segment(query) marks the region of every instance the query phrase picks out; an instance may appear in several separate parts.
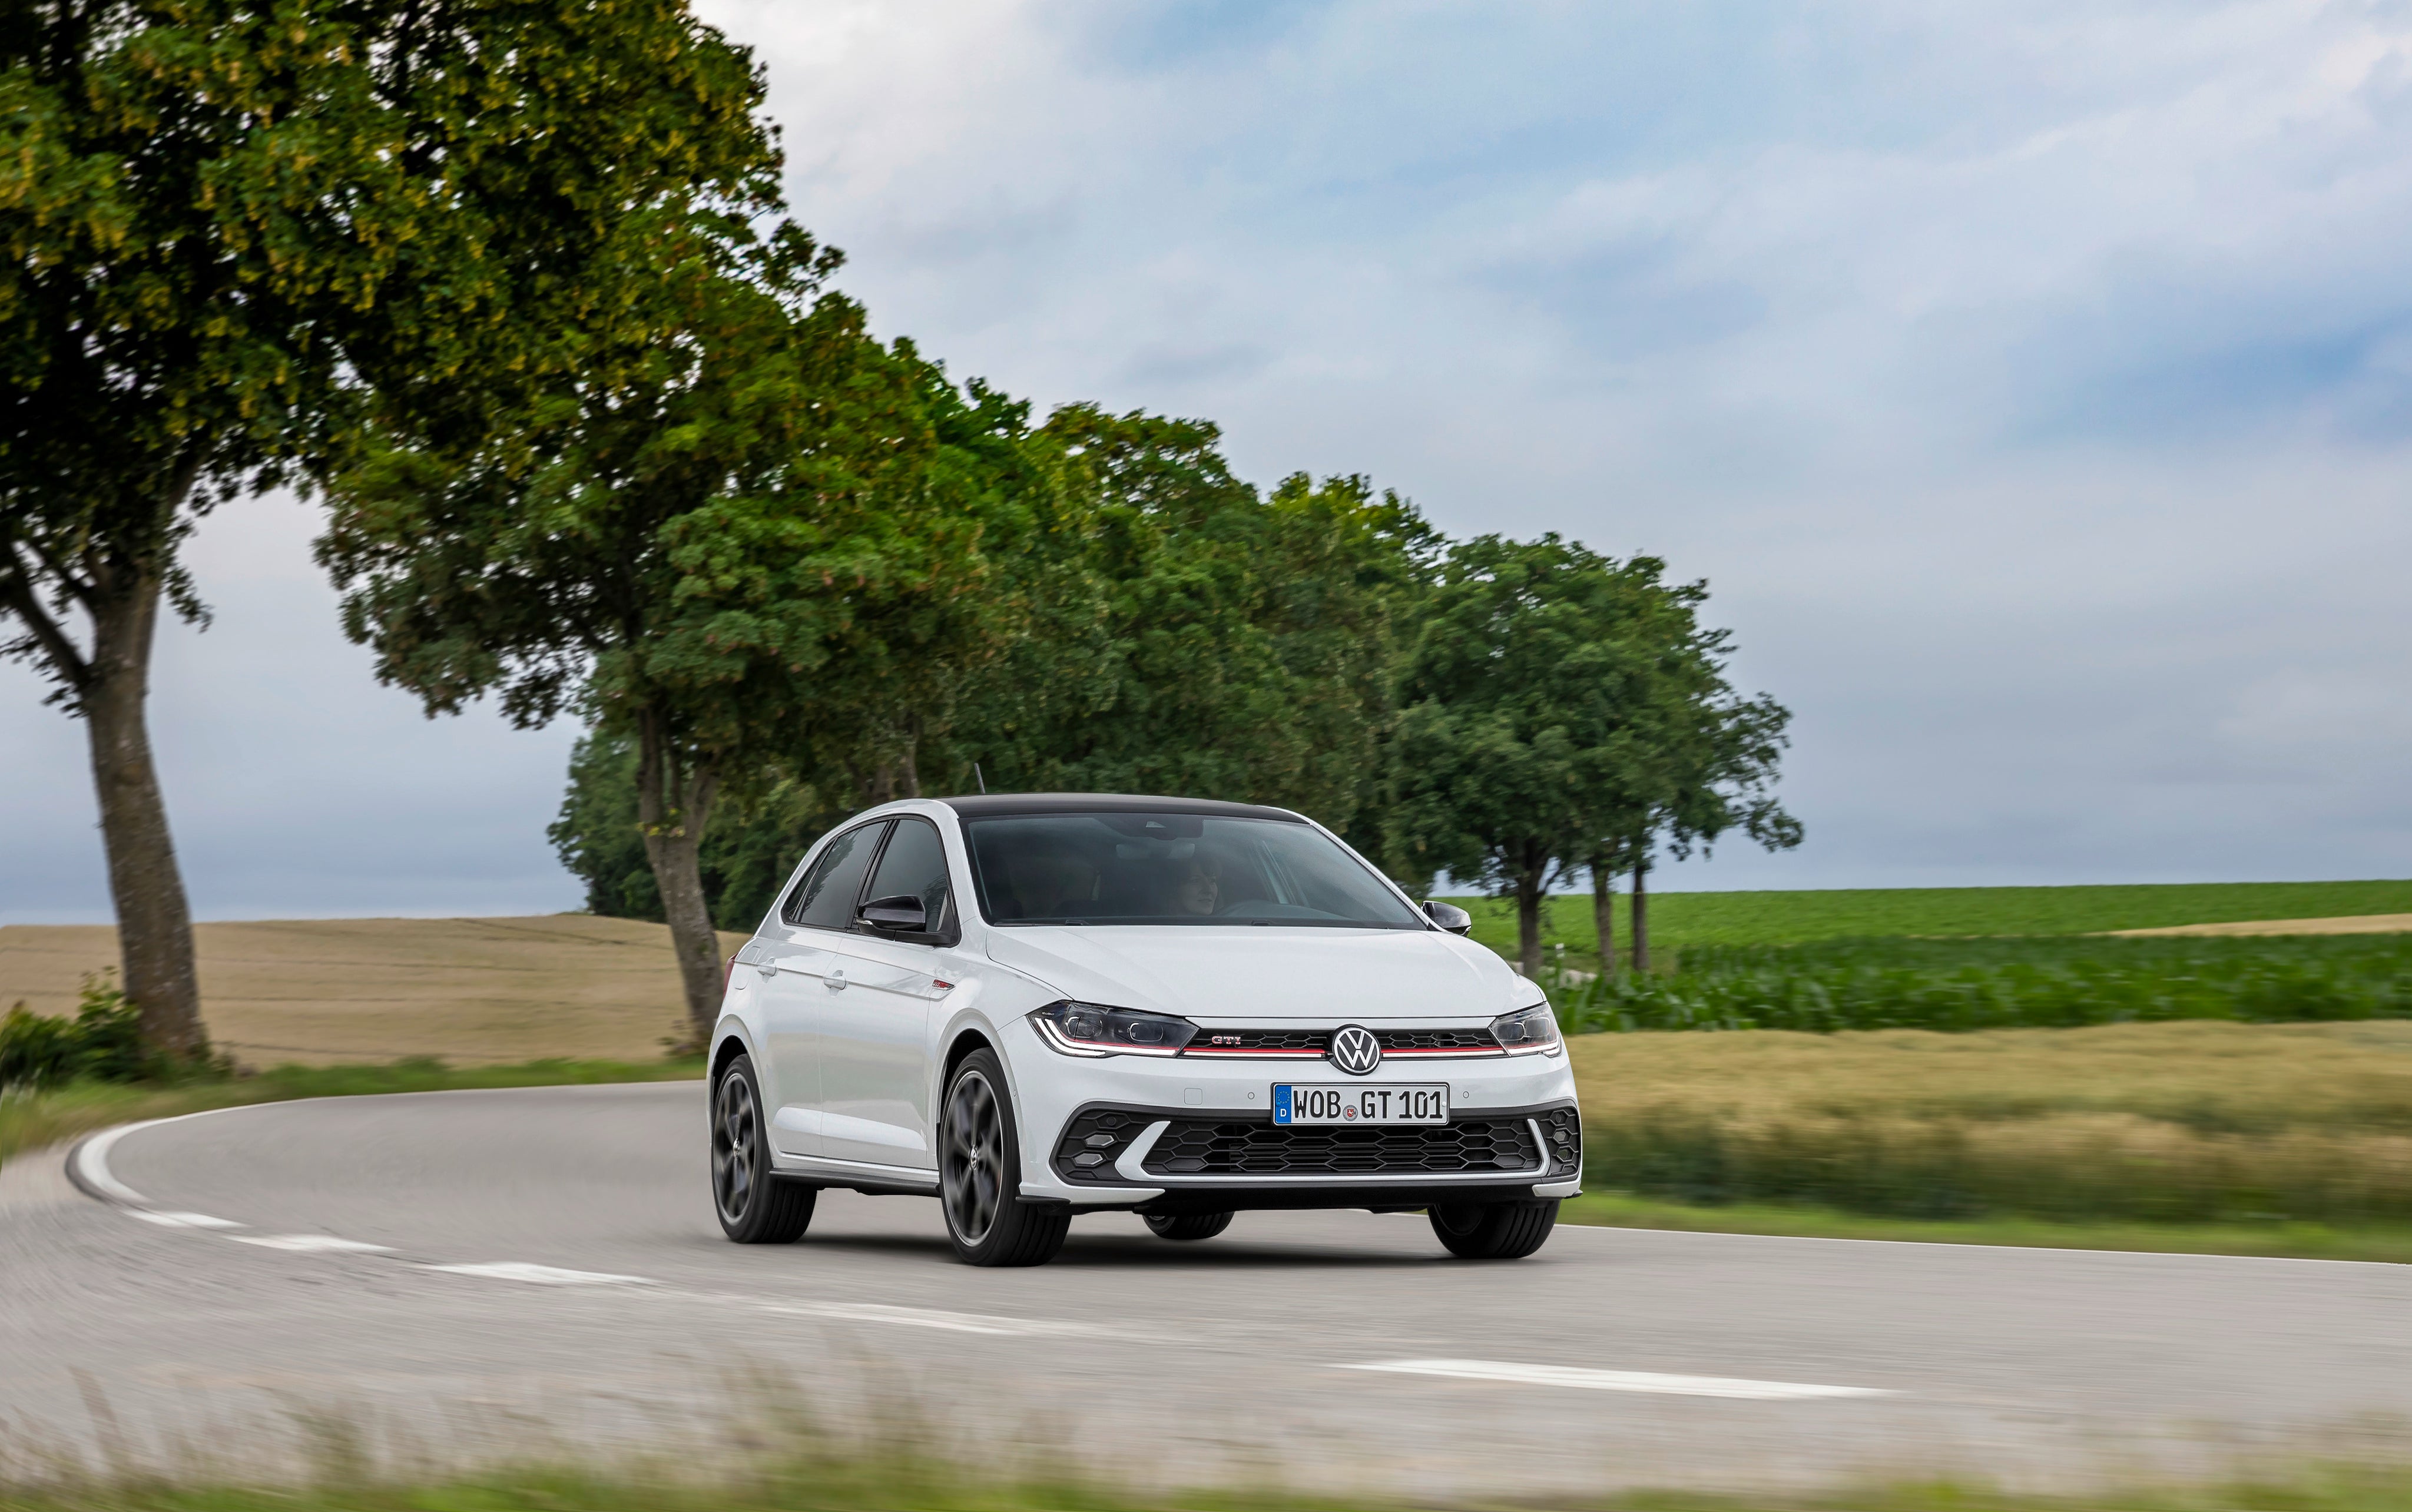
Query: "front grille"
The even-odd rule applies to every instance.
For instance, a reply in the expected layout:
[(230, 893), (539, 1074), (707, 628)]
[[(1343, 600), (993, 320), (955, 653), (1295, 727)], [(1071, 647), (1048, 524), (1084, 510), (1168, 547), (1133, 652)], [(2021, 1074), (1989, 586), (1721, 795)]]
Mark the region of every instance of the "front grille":
[(1327, 1048), (1331, 1031), (1320, 1030), (1303, 1031), (1263, 1029), (1203, 1029), (1186, 1047), (1185, 1054), (1210, 1057), (1216, 1053), (1248, 1053), (1287, 1052), (1320, 1055)]
[(1497, 1051), (1502, 1050), (1498, 1040), (1488, 1029), (1450, 1029), (1440, 1030), (1382, 1031), (1377, 1035), (1386, 1053), (1464, 1050)]
[(1144, 1170), (1155, 1175), (1403, 1175), (1532, 1171), (1540, 1161), (1527, 1123), (1520, 1120), (1469, 1120), (1442, 1125), (1297, 1127), (1257, 1123), (1175, 1120), (1161, 1135), (1141, 1163)]
[[(1204, 1029), (1184, 1048), (1184, 1056), (1197, 1058), (1264, 1056), (1311, 1058), (1327, 1052), (1331, 1030), (1250, 1029)], [(1375, 1030), (1385, 1053), (1437, 1055), (1493, 1055), (1505, 1053), (1496, 1038), (1487, 1028), (1425, 1030)]]

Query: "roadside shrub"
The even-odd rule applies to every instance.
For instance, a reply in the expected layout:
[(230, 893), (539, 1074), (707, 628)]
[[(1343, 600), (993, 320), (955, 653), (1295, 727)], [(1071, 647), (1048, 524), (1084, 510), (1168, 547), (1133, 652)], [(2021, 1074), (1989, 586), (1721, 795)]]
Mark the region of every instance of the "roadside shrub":
[(74, 1018), (37, 1016), (21, 1001), (0, 1021), (0, 1087), (46, 1088), (80, 1079), (111, 1082), (127, 1082), (156, 1079), (169, 1068), (141, 1043), (139, 1009), (106, 977), (85, 978), (80, 1006)]
[(2412, 1018), (2412, 935), (2166, 938), (2046, 937), (1841, 940), (1785, 947), (1699, 946), (1682, 950), (1675, 971), (1597, 978), (1552, 991), (1562, 1024), (1568, 1032), (1779, 1029), (1811, 1032), (1912, 1028), (1949, 1032), (2199, 1020), (2270, 1023)]

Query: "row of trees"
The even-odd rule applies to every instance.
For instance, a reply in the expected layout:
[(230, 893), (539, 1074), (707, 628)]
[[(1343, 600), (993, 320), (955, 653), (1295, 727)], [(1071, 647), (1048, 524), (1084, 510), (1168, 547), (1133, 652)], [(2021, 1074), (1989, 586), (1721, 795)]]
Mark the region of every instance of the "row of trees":
[(1443, 543), (1407, 505), (1354, 478), (1291, 478), (1264, 493), (1231, 476), (1211, 425), (1071, 405), (1035, 424), (1027, 406), (869, 332), (864, 310), (830, 286), (840, 257), (784, 217), (753, 62), (672, 0), (526, 7), (475, 0), (47, 0), (0, 24), (0, 221), (7, 422), (0, 432), (0, 609), (70, 712), (87, 720), (130, 994), (151, 1044), (182, 1054), (203, 1048), (187, 911), (142, 717), (158, 609), (204, 614), (178, 550), (213, 505), (279, 483), (315, 490), (329, 506), (319, 556), (342, 589), (345, 629), (434, 714), (491, 697), (522, 727), (575, 716), (591, 726), (560, 834), (575, 864), (641, 851), (649, 900), (621, 880), (597, 904), (657, 909), (669, 925), (697, 1031), (717, 1007), (713, 906), (774, 873), (832, 817), (885, 797), (991, 785), (1191, 793), (1281, 802), (1316, 815), (1408, 874), (1481, 879), (1519, 897), (1533, 966), (1538, 892), (1578, 868), (1602, 876), (1739, 827), (1773, 844), (1798, 832), (1765, 796), (1784, 714), (1726, 688), (1722, 638), (1696, 625), (1699, 590), (1559, 541)]

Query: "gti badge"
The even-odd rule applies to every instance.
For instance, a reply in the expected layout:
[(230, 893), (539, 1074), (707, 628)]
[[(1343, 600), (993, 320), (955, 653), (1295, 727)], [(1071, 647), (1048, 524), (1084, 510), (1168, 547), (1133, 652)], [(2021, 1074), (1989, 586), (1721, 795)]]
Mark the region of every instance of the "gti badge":
[(1332, 1063), (1345, 1072), (1360, 1076), (1369, 1074), (1379, 1065), (1382, 1056), (1379, 1041), (1372, 1032), (1360, 1025), (1342, 1026), (1332, 1036), (1328, 1053)]

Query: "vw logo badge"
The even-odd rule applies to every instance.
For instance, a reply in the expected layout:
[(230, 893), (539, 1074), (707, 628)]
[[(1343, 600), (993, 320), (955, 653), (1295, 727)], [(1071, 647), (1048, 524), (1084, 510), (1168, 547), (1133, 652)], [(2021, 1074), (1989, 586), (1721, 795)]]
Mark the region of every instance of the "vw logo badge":
[(1364, 1027), (1351, 1024), (1342, 1027), (1333, 1034), (1328, 1052), (1330, 1060), (1343, 1071), (1355, 1075), (1368, 1075), (1378, 1066), (1382, 1058), (1381, 1047), (1375, 1035)]

